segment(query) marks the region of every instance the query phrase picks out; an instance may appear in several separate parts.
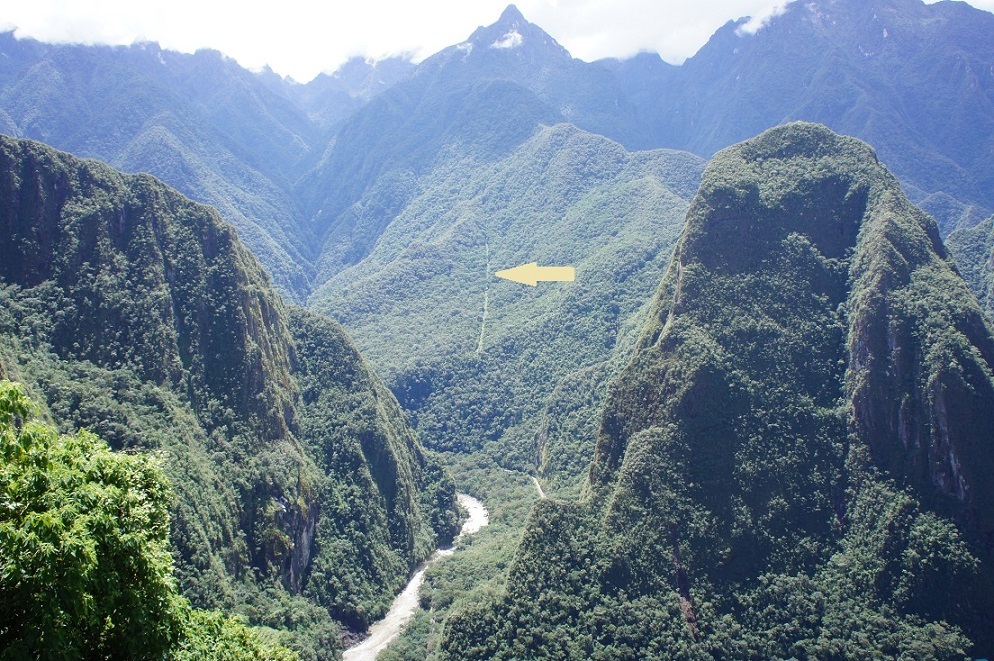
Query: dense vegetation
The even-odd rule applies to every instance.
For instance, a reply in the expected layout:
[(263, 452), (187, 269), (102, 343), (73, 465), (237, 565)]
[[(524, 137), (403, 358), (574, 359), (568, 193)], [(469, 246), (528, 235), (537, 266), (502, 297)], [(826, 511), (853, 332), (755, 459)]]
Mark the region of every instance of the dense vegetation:
[[(130, 171), (149, 171), (218, 212), (188, 202), (147, 175), (124, 176), (27, 142), (0, 139), (0, 375), (24, 382), (44, 418), (68, 438), (90, 428), (119, 452), (156, 453), (174, 492), (168, 533), (178, 589), (195, 607), (236, 612), (306, 658), (335, 656), (341, 627), (359, 631), (383, 612), (410, 568), (455, 531), (454, 488), (434, 454), (422, 450), (394, 393), (429, 446), (447, 453), (469, 487), (489, 479), (514, 481), (513, 525), (496, 525), (462, 554), (466, 564), (441, 564), (428, 573), (425, 606), (398, 654), (506, 656), (855, 656), (904, 650), (919, 656), (959, 656), (994, 626), (973, 616), (991, 609), (992, 501), (980, 481), (989, 471), (991, 341), (986, 322), (950, 265), (938, 236), (973, 225), (992, 208), (991, 16), (960, 3), (840, 0), (832, 3), (793, 3), (756, 33), (731, 21), (687, 64), (675, 68), (648, 54), (622, 62), (582, 63), (510, 6), (498, 21), (422, 63), (356, 61), (307, 85), (244, 69), (215, 51), (182, 56), (145, 43), (125, 48), (49, 45), (0, 34), (0, 132), (36, 138)], [(652, 308), (647, 303), (665, 272), (704, 164), (700, 157), (658, 148), (688, 149), (704, 155), (795, 116), (873, 141), (913, 199), (939, 219), (938, 229), (909, 204), (864, 146), (806, 127), (777, 132), (718, 156), (688, 216), (690, 223)], [(991, 221), (950, 237), (957, 264), (990, 315)], [(592, 481), (582, 503), (541, 502), (512, 564), (527, 486), (504, 469), (537, 471), (558, 496), (578, 495), (593, 459)], [(492, 278), (493, 271), (528, 261), (576, 266), (577, 282), (528, 288)], [(378, 381), (336, 322), (281, 302), (269, 283), (343, 323), (393, 391)], [(202, 640), (238, 624), (224, 616), (192, 610)], [(268, 272), (268, 279), (220, 216), (231, 222)], [(515, 48), (495, 48), (512, 30), (521, 37)], [(501, 485), (489, 484), (485, 496), (502, 500)]]
[[(918, 0), (845, 1), (823, 6), (795, 2), (757, 32), (731, 21), (685, 65), (675, 68), (648, 54), (622, 62), (581, 63), (511, 5), (497, 21), (416, 66), (396, 59), (373, 64), (357, 60), (304, 86), (266, 71), (254, 75), (214, 51), (182, 56), (148, 44), (119, 48), (50, 45), (0, 36), (0, 122), (6, 132), (37, 138), (125, 169), (150, 171), (194, 198), (217, 206), (264, 265), (280, 292), (337, 317), (356, 337), (433, 448), (473, 450), (486, 446), (508, 466), (529, 467), (575, 488), (589, 461), (600, 403), (642, 320), (638, 310), (662, 273), (700, 165), (672, 152), (626, 154), (617, 144), (565, 129), (562, 121), (617, 141), (628, 149), (674, 147), (707, 154), (788, 118), (810, 119), (873, 142), (901, 178), (910, 196), (939, 218), (941, 233), (976, 223), (991, 206), (991, 146), (990, 15), (959, 3), (926, 5)], [(484, 277), (487, 271), (537, 259), (569, 260), (580, 269), (581, 285), (524, 292)], [(521, 37), (516, 48), (495, 48), (512, 31)], [(661, 204), (674, 211), (666, 219), (650, 211)]]
[(633, 357), (607, 395), (588, 490), (580, 503), (540, 501), (533, 510), (502, 595), (447, 618), (442, 656), (462, 658), (753, 658), (898, 656), (956, 658), (992, 650), (992, 496), (983, 476), (994, 470), (994, 376), (994, 339), (974, 298), (950, 266), (933, 220), (911, 205), (868, 146), (815, 125), (791, 124), (717, 154), (707, 171)]
[[(988, 201), (983, 167), (974, 168), (987, 135), (966, 141), (949, 138), (987, 125), (991, 115), (986, 90), (962, 100), (960, 73), (930, 82), (929, 93), (959, 107), (955, 125), (934, 126), (948, 115), (931, 101), (894, 113), (892, 87), (917, 90), (935, 54), (922, 43), (949, 43), (960, 35), (969, 71), (986, 61), (990, 45), (972, 37), (989, 17), (966, 6), (956, 9), (890, 0), (871, 4), (841, 3), (816, 10), (797, 2), (757, 34), (746, 34), (738, 23), (724, 27), (700, 54), (681, 67), (649, 66), (642, 57), (627, 63), (581, 64), (511, 7), (497, 23), (425, 61), (414, 76), (374, 99), (343, 124), (331, 151), (297, 187), (317, 234), (325, 237), (309, 304), (334, 315), (352, 333), (413, 418), (425, 442), (438, 449), (470, 451), (485, 448), (509, 467), (533, 466), (545, 476), (576, 485), (588, 465), (600, 403), (642, 320), (639, 310), (662, 273), (681, 221), (693, 164), (658, 175), (646, 169), (680, 158), (672, 152), (625, 153), (620, 146), (560, 124), (563, 120), (637, 146), (676, 145), (706, 153), (788, 117), (809, 117), (872, 139), (900, 173), (910, 193), (953, 226), (974, 223)], [(528, 290), (482, 275), (531, 260), (567, 260), (579, 269), (579, 284)], [(788, 48), (801, 54), (784, 75), (767, 65), (771, 54)], [(507, 50), (490, 47), (512, 30), (521, 35), (521, 46)], [(858, 51), (872, 27), (879, 58)], [(898, 60), (904, 73), (891, 86), (878, 82), (892, 78)], [(663, 206), (673, 210), (669, 219), (655, 212)], [(841, 80), (818, 73), (841, 71)], [(664, 189), (680, 198), (664, 200)]]
[[(335, 275), (310, 298), (313, 305), (348, 326), (365, 355), (378, 368), (408, 411), (427, 445), (449, 451), (475, 451), (485, 447), (506, 466), (539, 470), (569, 480), (585, 473), (593, 449), (595, 412), (619, 356), (630, 350), (650, 296), (664, 270), (703, 162), (688, 154), (664, 151), (630, 154), (618, 144), (567, 125), (542, 128), (511, 155), (489, 164), (463, 156), (442, 163), (422, 179), (420, 191), (404, 206), (365, 259)], [(493, 271), (529, 261), (576, 266), (576, 284), (543, 284), (535, 290), (492, 277)]]
[(994, 319), (994, 258), (994, 216), (972, 227), (959, 229), (947, 238), (946, 245), (955, 258), (958, 269), (970, 286), (988, 317)]
[(359, 629), (381, 615), (413, 566), (455, 533), (454, 488), (434, 456), (424, 454), (391, 393), (374, 376), (335, 321), (283, 305), (256, 262), (214, 210), (191, 202), (147, 175), (128, 176), (34, 143), (1, 137), (0, 156), (0, 374), (25, 383), (46, 417), (66, 434), (85, 428), (99, 434), (116, 450), (160, 453), (163, 471), (175, 489), (170, 538), (180, 590), (195, 606), (241, 612), (252, 623), (292, 632), (281, 639), (307, 657), (335, 655), (341, 624)]
[(177, 593), (168, 542), (170, 489), (155, 456), (112, 452), (104, 442), (87, 430), (65, 435), (33, 417), (33, 406), (19, 385), (0, 379), (0, 555), (0, 652), (6, 658), (139, 658), (296, 659), (296, 655), (284, 648), (266, 643), (262, 632), (252, 632), (237, 620), (215, 613), (195, 610)]

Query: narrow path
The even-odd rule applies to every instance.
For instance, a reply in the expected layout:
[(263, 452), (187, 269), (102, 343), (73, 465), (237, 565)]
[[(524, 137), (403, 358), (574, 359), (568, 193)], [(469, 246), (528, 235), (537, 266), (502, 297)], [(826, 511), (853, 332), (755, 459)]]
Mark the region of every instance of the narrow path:
[(540, 499), (545, 499), (547, 498), (546, 494), (539, 481), (536, 476), (532, 476), (533, 483), (538, 493)]
[(418, 592), (423, 582), (426, 569), (435, 562), (454, 553), (455, 547), (463, 536), (474, 534), (489, 524), (489, 513), (482, 502), (466, 494), (459, 493), (457, 497), (458, 503), (467, 510), (469, 517), (463, 524), (459, 535), (451, 548), (437, 550), (429, 560), (419, 565), (406, 587), (394, 600), (387, 614), (369, 628), (369, 636), (359, 644), (345, 651), (343, 657), (345, 661), (375, 661), (377, 655), (389, 645), (399, 634), (404, 625), (410, 620), (418, 607)]
[(483, 310), (480, 333), (478, 344), (476, 351), (477, 354), (481, 353), (483, 349), (485, 327), (488, 311), (489, 294), (490, 266), (489, 242), (485, 244), (486, 255), (485, 288)]

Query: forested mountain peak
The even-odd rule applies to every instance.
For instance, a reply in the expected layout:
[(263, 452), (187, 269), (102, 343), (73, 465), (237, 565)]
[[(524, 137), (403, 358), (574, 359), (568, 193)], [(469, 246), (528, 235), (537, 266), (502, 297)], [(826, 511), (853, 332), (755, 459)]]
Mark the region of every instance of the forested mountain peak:
[[(873, 420), (883, 412), (883, 396), (865, 383), (883, 384), (867, 374), (896, 348), (884, 350), (873, 330), (882, 318), (895, 315), (889, 306), (866, 310), (857, 302), (871, 291), (898, 299), (956, 294), (957, 306), (953, 319), (966, 347), (974, 346), (983, 360), (975, 366), (982, 385), (994, 359), (994, 349), (982, 315), (966, 294), (965, 283), (953, 273), (933, 220), (905, 201), (896, 182), (868, 146), (850, 138), (842, 138), (817, 125), (797, 123), (769, 131), (755, 139), (719, 153), (706, 171), (663, 289), (673, 296), (661, 295), (639, 346), (647, 351), (661, 343), (665, 327), (680, 318), (685, 305), (700, 315), (701, 296), (688, 288), (702, 269), (708, 278), (739, 277), (772, 268), (787, 240), (804, 240), (830, 266), (841, 269), (833, 279), (828, 271), (816, 280), (825, 288), (821, 295), (839, 298), (848, 289), (849, 349), (846, 396), (853, 400), (853, 424), (870, 425), (860, 433), (880, 435), (868, 443), (878, 455), (874, 461), (924, 490), (936, 489), (968, 506), (969, 493), (978, 491), (977, 481), (964, 473), (963, 466), (977, 467), (994, 460), (994, 454), (972, 443), (976, 430), (960, 430), (937, 412), (946, 408), (933, 400), (957, 389), (941, 371), (928, 379), (931, 391), (915, 395), (890, 415), (888, 424)], [(906, 353), (914, 345), (902, 343), (902, 326), (893, 320), (887, 334), (890, 345), (899, 344)], [(889, 362), (891, 376), (922, 368)], [(932, 269), (944, 279), (941, 283), (916, 282)], [(620, 465), (622, 457), (607, 451), (602, 456), (605, 465)], [(616, 429), (607, 416), (602, 440), (623, 438), (606, 430)], [(988, 519), (987, 507), (973, 501), (974, 516)], [(964, 417), (978, 424), (988, 419), (979, 410)], [(904, 266), (884, 260), (887, 252), (902, 256)], [(941, 418), (931, 423), (917, 419), (928, 411)], [(993, 396), (986, 386), (973, 384), (967, 389)], [(926, 346), (914, 350), (922, 360), (932, 350)], [(955, 358), (974, 364), (967, 352)], [(968, 397), (956, 397), (959, 405), (967, 406)], [(980, 452), (968, 460), (960, 454)], [(904, 455), (900, 447), (917, 449)], [(797, 377), (810, 378), (802, 369)]]
[[(83, 160), (32, 141), (0, 136), (0, 374), (25, 383), (51, 421), (67, 432), (85, 427), (98, 432), (116, 450), (156, 452), (176, 492), (169, 532), (180, 588), (197, 606), (241, 610), (256, 623), (294, 629), (293, 646), (328, 658), (338, 650), (339, 623), (359, 630), (384, 612), (411, 569), (455, 533), (454, 487), (434, 457), (425, 454), (398, 405), (335, 321), (282, 303), (259, 264), (213, 208), (195, 203), (146, 174), (125, 175), (97, 162)], [(280, 612), (292, 613), (293, 624), (280, 619)]]
[(502, 656), (504, 627), (565, 658), (582, 656), (725, 655), (739, 659), (890, 654), (913, 648), (926, 657), (950, 658), (965, 654), (972, 639), (982, 656), (992, 648), (990, 616), (994, 570), (994, 492), (983, 477), (994, 470), (994, 338), (974, 298), (948, 260), (932, 218), (909, 203), (896, 181), (866, 144), (812, 124), (794, 122), (717, 153), (707, 170), (631, 361), (610, 388), (603, 412), (587, 498), (578, 504), (541, 501), (533, 512), (503, 599), (448, 621), (447, 646)]
[[(701, 324), (712, 340), (741, 356), (757, 380), (772, 379), (797, 384), (798, 393), (808, 389), (812, 404), (831, 407), (840, 396), (848, 403), (847, 434), (867, 448), (872, 463), (937, 510), (956, 517), (988, 545), (994, 540), (994, 492), (982, 485), (979, 476), (994, 468), (994, 448), (987, 439), (994, 438), (994, 420), (988, 408), (994, 400), (994, 341), (980, 309), (953, 267), (931, 218), (906, 201), (897, 182), (865, 143), (839, 136), (818, 125), (797, 123), (771, 130), (754, 139), (718, 153), (705, 172), (680, 241), (626, 378), (648, 384), (650, 372), (639, 372), (654, 360), (665, 361), (687, 348), (680, 329), (684, 323)], [(713, 326), (730, 307), (782, 323), (787, 329), (797, 325), (788, 311), (768, 307), (761, 288), (748, 288), (749, 283), (761, 283), (770, 269), (810, 281), (815, 302), (839, 310), (818, 326), (825, 335), (825, 378), (844, 377), (842, 382), (825, 391), (816, 364), (791, 355), (789, 336), (777, 339), (775, 354), (766, 356), (747, 332), (716, 333)], [(673, 400), (692, 396), (669, 393), (652, 406), (632, 407), (620, 390), (607, 406), (592, 476), (596, 485), (622, 463), (628, 441), (640, 425), (658, 425)], [(714, 308), (710, 302), (728, 288), (750, 294), (747, 301)], [(802, 353), (816, 357), (821, 350), (814, 335), (807, 335)], [(844, 374), (830, 363), (843, 347)], [(846, 332), (829, 338), (831, 328)], [(754, 401), (750, 409), (765, 408)]]

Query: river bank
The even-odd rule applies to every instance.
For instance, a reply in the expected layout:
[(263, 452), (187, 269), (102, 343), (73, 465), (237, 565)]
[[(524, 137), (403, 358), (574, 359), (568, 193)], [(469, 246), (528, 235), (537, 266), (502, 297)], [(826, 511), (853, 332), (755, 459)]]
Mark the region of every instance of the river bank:
[(396, 638), (405, 624), (410, 620), (418, 606), (418, 592), (423, 582), (426, 569), (432, 564), (447, 556), (453, 554), (463, 536), (474, 534), (489, 524), (489, 513), (485, 505), (479, 500), (467, 494), (459, 493), (457, 497), (458, 504), (468, 512), (468, 518), (464, 523), (452, 547), (437, 550), (430, 559), (418, 566), (405, 588), (394, 600), (387, 614), (369, 628), (369, 636), (359, 644), (345, 651), (343, 657), (345, 661), (375, 661), (376, 656)]

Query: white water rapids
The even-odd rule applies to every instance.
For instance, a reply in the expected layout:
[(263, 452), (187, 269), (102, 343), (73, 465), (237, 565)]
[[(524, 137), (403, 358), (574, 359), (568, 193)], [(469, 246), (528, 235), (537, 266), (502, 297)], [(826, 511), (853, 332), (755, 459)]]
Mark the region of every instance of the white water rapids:
[(375, 661), (376, 656), (398, 636), (402, 628), (412, 617), (418, 606), (418, 592), (424, 579), (425, 570), (433, 563), (452, 554), (460, 538), (477, 532), (489, 524), (489, 514), (483, 503), (470, 495), (459, 493), (456, 501), (468, 512), (469, 517), (463, 524), (461, 530), (452, 547), (437, 550), (430, 559), (418, 566), (404, 590), (394, 599), (388, 612), (384, 617), (369, 628), (369, 636), (359, 644), (345, 651), (343, 657), (345, 661)]

